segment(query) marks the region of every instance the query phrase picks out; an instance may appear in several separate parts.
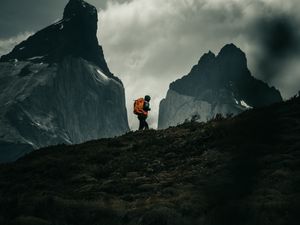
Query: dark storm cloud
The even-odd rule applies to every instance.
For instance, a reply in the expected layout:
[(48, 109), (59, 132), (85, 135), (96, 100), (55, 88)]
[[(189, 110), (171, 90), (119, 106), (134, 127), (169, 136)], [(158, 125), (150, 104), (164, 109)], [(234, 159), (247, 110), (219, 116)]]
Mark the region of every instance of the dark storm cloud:
[(1, 29), (0, 37), (1, 39), (10, 37), (26, 31), (36, 31), (42, 28), (57, 19), (61, 17), (63, 8), (67, 1), (65, 0), (28, 0), (24, 1), (16, 0), (1, 0), (0, 6), (0, 31)]
[(249, 34), (249, 37), (254, 40), (256, 45), (260, 50), (260, 55), (257, 56), (257, 65), (260, 72), (265, 80), (270, 81), (278, 78), (278, 76), (285, 76), (285, 74), (289, 69), (289, 63), (291, 58), (300, 57), (300, 36), (299, 29), (300, 23), (298, 19), (292, 15), (283, 14), (277, 13), (272, 14), (274, 15), (264, 18), (260, 18), (256, 20), (253, 26), (253, 32)]

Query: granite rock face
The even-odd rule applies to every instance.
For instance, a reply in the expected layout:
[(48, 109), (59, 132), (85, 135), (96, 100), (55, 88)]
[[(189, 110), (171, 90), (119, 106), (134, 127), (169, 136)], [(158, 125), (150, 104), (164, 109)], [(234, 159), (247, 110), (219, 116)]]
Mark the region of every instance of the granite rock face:
[(1, 90), (0, 97), (0, 162), (13, 161), (26, 153), (38, 148), (61, 143), (72, 144), (103, 137), (110, 137), (120, 135), (129, 130), (126, 111), (124, 87), (121, 81), (110, 72), (105, 61), (101, 46), (98, 43), (96, 35), (97, 27), (97, 12), (95, 8), (82, 0), (70, 0), (65, 9), (64, 16), (62, 20), (40, 31), (15, 47), (11, 53), (1, 57), (0, 64), (0, 86)]
[(282, 101), (281, 93), (273, 87), (270, 87), (265, 83), (253, 77), (247, 67), (247, 60), (245, 54), (233, 44), (224, 46), (217, 56), (211, 52), (204, 54), (196, 65), (192, 69), (189, 74), (171, 83), (166, 98), (160, 102), (158, 128), (166, 128), (170, 126), (174, 126), (192, 118), (196, 115), (199, 121), (207, 121), (219, 113), (224, 115), (229, 114), (237, 114), (247, 109), (252, 108), (259, 107)]

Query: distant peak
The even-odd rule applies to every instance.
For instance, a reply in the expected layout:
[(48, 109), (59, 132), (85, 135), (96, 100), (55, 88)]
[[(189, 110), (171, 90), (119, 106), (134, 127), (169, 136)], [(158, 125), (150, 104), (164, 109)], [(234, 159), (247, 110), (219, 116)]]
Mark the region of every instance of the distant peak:
[(245, 53), (239, 48), (236, 45), (232, 44), (226, 44), (221, 50), (217, 57), (218, 59), (219, 60), (225, 62), (226, 64), (239, 65), (246, 68), (247, 66), (247, 59)]
[(215, 58), (215, 54), (211, 51), (209, 51), (209, 52), (204, 55), (206, 55), (210, 57), (211, 57)]
[(239, 49), (235, 44), (231, 43), (227, 44), (222, 48), (230, 48), (235, 49)]
[(86, 2), (82, 0), (70, 0), (66, 6), (64, 12), (63, 17), (64, 19), (71, 18), (75, 16), (88, 14), (92, 15), (97, 13), (97, 11), (95, 7)]
[(225, 54), (227, 55), (229, 53), (240, 53), (244, 54), (242, 50), (232, 43), (230, 44), (228, 44), (223, 47), (220, 52), (219, 55)]
[(200, 59), (198, 63), (199, 64), (206, 64), (215, 60), (216, 56), (213, 52), (209, 51), (209, 52), (204, 54)]

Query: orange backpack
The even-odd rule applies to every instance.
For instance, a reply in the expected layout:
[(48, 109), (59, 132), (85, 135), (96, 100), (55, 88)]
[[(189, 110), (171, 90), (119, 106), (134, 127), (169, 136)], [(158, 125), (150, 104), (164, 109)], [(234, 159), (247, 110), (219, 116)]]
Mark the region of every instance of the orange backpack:
[(146, 113), (143, 109), (144, 105), (144, 99), (142, 98), (140, 98), (134, 101), (134, 108), (133, 113), (137, 115), (145, 114)]

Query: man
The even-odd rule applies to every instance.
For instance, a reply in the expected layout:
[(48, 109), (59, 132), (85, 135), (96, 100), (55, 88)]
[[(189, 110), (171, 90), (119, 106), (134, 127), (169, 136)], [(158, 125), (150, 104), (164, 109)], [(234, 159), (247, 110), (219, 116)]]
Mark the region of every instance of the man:
[(147, 94), (144, 98), (140, 98), (136, 100), (135, 99), (134, 106), (134, 115), (135, 113), (138, 117), (139, 121), (139, 130), (144, 130), (142, 129), (148, 130), (149, 128), (148, 124), (146, 121), (146, 120), (148, 116), (148, 111), (150, 111), (150, 103), (151, 97), (148, 95)]

